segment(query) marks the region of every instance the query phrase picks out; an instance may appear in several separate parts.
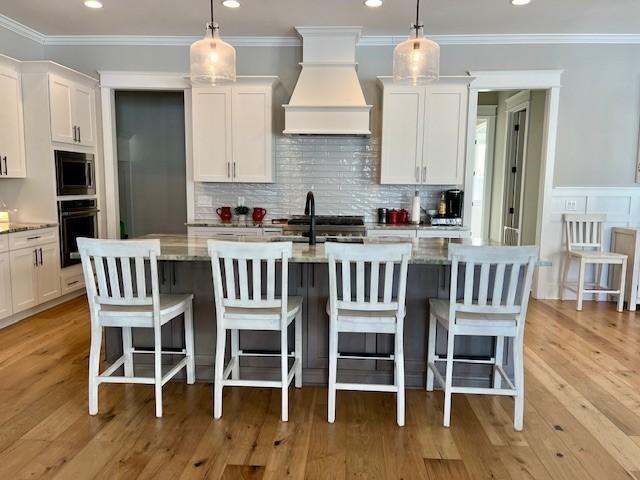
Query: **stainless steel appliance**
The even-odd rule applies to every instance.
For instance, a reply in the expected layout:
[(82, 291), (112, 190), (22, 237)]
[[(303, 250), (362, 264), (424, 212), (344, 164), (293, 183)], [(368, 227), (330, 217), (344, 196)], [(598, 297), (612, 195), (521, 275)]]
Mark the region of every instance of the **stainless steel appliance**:
[(77, 253), (77, 245), (76, 241), (77, 237), (97, 238), (98, 234), (97, 221), (97, 215), (99, 211), (97, 208), (97, 202), (94, 198), (84, 200), (62, 200), (58, 202), (58, 209), (60, 240), (60, 246), (61, 266), (64, 268), (81, 262), (79, 258), (71, 258), (72, 253)]
[(436, 226), (461, 226), (462, 224), (463, 204), (464, 192), (458, 189), (453, 189), (442, 192), (445, 208), (445, 214), (440, 213), (431, 217), (431, 225)]
[[(366, 230), (363, 216), (347, 216), (331, 215), (327, 216), (321, 215), (315, 217), (315, 233), (318, 239), (326, 239), (326, 237), (361, 236), (366, 236)], [(287, 224), (283, 226), (283, 234), (287, 236), (297, 235), (300, 236), (308, 236), (311, 222), (310, 216), (306, 215), (297, 215), (290, 218)]]
[(93, 195), (96, 193), (95, 184), (95, 166), (94, 155), (75, 152), (56, 150), (55, 156), (57, 187), (57, 196), (76, 195)]

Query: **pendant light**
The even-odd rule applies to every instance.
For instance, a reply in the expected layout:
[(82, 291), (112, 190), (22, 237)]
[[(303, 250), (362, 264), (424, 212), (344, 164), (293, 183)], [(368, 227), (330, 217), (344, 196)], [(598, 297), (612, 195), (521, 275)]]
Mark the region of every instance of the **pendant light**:
[(393, 73), (394, 81), (410, 83), (414, 85), (421, 84), (439, 79), (440, 48), (437, 43), (425, 37), (423, 31), (424, 25), (420, 22), (419, 17), (420, 0), (417, 0), (416, 15), (416, 21), (411, 27), (412, 32), (410, 38), (397, 45), (394, 50), (393, 69)]
[(236, 82), (236, 53), (234, 47), (220, 39), (218, 24), (214, 22), (213, 9), (213, 0), (210, 0), (210, 5), (211, 21), (206, 26), (206, 30), (204, 38), (193, 43), (190, 48), (191, 78), (192, 83), (198, 85), (216, 85), (217, 83), (232, 82)]

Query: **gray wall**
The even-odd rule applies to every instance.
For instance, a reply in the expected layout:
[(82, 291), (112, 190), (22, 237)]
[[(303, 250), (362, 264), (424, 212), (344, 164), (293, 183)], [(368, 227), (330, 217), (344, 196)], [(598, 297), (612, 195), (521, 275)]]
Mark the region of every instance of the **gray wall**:
[(44, 54), (44, 47), (39, 43), (24, 37), (0, 26), (0, 53), (15, 58), (22, 60), (41, 60)]
[[(444, 45), (442, 49), (442, 73), (447, 74), (464, 74), (467, 70), (518, 69), (565, 69), (561, 94), (555, 186), (635, 186), (634, 180), (640, 118), (640, 45)], [(44, 57), (94, 75), (97, 70), (133, 70), (188, 71), (188, 47), (162, 47), (48, 46), (44, 52)], [(238, 74), (279, 74), (285, 91), (291, 93), (298, 73), (302, 50), (298, 47), (238, 47)], [(358, 52), (359, 72), (367, 101), (374, 104), (374, 129), (379, 129), (380, 93), (375, 82), (376, 75), (390, 75), (392, 65), (392, 47), (361, 47)], [(28, 46), (5, 45), (0, 37), (0, 51), (20, 57), (34, 54)]]

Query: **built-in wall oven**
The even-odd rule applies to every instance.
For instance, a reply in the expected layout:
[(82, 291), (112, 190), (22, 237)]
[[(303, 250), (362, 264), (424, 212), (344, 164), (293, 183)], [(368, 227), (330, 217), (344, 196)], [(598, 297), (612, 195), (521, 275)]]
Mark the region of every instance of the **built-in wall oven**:
[(59, 200), (58, 205), (59, 226), (60, 234), (60, 243), (61, 265), (64, 268), (81, 262), (76, 258), (71, 258), (72, 253), (78, 252), (76, 240), (79, 237), (97, 238), (97, 215), (99, 211), (97, 207), (97, 201), (94, 199), (83, 199), (81, 200)]
[(96, 193), (95, 184), (95, 163), (93, 154), (55, 150), (55, 156), (57, 187), (57, 196), (76, 195), (93, 195)]

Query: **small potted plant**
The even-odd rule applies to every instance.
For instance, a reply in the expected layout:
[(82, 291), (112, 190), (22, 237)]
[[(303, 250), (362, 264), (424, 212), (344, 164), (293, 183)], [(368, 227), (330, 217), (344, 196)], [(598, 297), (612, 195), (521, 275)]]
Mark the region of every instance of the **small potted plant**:
[(239, 206), (235, 207), (234, 212), (236, 216), (239, 223), (246, 223), (247, 219), (247, 216), (249, 212), (249, 208), (246, 206)]

